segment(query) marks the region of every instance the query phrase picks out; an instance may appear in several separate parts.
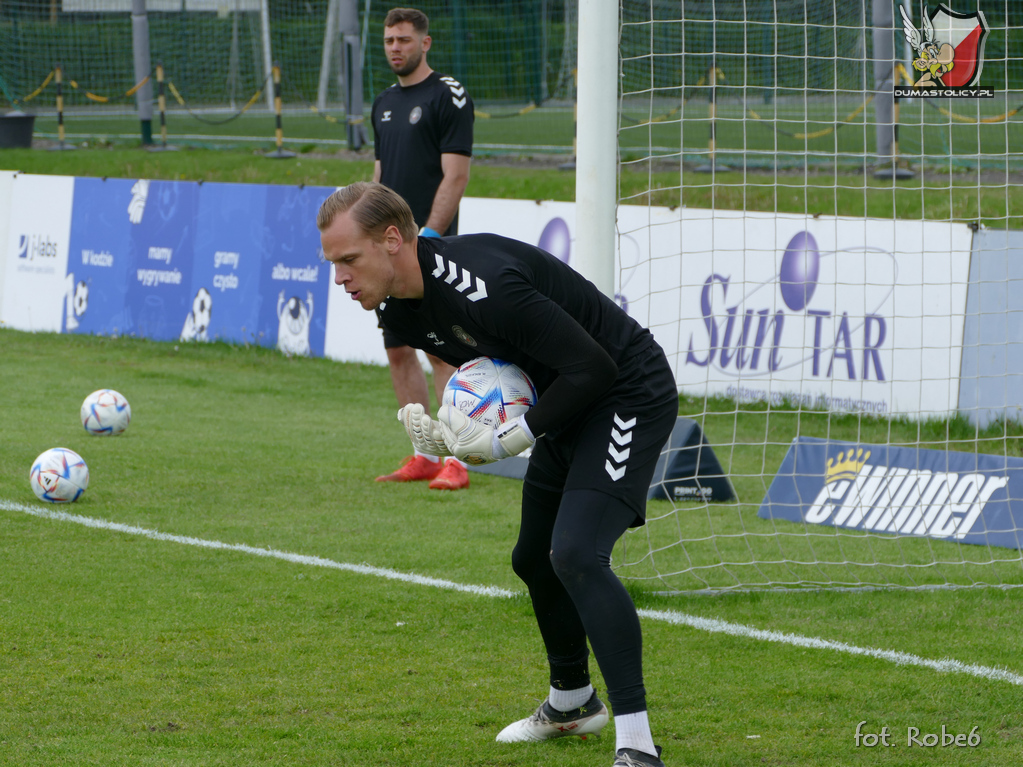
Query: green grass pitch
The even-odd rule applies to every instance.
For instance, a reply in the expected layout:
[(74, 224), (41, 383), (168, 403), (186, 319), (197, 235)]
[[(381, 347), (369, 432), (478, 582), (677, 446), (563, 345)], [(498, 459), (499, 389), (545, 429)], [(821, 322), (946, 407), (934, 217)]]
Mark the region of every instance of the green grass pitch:
[[(23, 333), (0, 328), (0, 388), (5, 406), (0, 449), (0, 764), (219, 767), (345, 765), (511, 767), (589, 767), (613, 761), (613, 731), (598, 741), (509, 746), (492, 740), (503, 725), (532, 711), (546, 692), (545, 660), (528, 602), (509, 566), (516, 534), (519, 485), (509, 480), (476, 475), (468, 493), (440, 494), (420, 486), (380, 486), (371, 480), (405, 456), (408, 442), (392, 417), (395, 406), (386, 369), (291, 358), (266, 349)], [(1016, 762), (1022, 747), (1020, 590), (890, 591), (661, 595), (664, 586), (639, 565), (628, 585), (644, 617), (645, 659), (653, 731), (669, 765), (1004, 765)], [(970, 175), (929, 173), (894, 187), (857, 174), (730, 172), (709, 177), (639, 164), (623, 166), (620, 192), (625, 202), (961, 220), (1017, 229), (1021, 206), (1016, 185), (986, 186)], [(4, 150), (0, 165), (31, 173), (329, 185), (370, 178), (372, 161), (309, 152), (289, 161), (263, 160), (261, 150), (189, 150), (163, 154), (94, 146), (74, 152)], [(796, 425), (809, 434), (820, 414), (771, 414), (768, 448), (764, 448), (765, 416), (746, 406), (741, 420), (713, 401), (702, 423), (712, 442), (739, 446), (718, 452), (739, 488), (743, 506), (716, 505), (686, 522), (688, 535), (734, 532), (739, 510), (748, 523)], [(81, 451), (92, 471), (92, 484), (80, 502), (55, 510), (110, 524), (97, 528), (25, 513), (40, 508), (27, 482), (34, 456), (57, 444)], [(575, 175), (557, 170), (478, 164), (467, 193), (474, 196), (572, 200)], [(116, 387), (132, 401), (134, 422), (120, 438), (90, 438), (78, 422), (78, 407), (89, 391)], [(856, 420), (834, 426), (848, 438), (875, 436), (954, 449), (977, 437), (959, 424), (914, 427)], [(512, 598), (481, 595), (316, 565), (313, 558), (513, 592)], [(979, 733), (977, 747), (908, 745), (909, 728), (939, 736)], [(892, 747), (856, 747), (855, 732), (860, 721), (866, 734), (890, 728)], [(983, 434), (991, 450), (1019, 455), (1018, 435)], [(250, 548), (299, 555), (300, 561), (254, 555)], [(670, 541), (676, 532), (651, 523), (655, 542)], [(1018, 565), (995, 573), (1008, 582), (1019, 581)], [(704, 404), (683, 401), (681, 412), (696, 416)], [(244, 548), (189, 545), (188, 539)]]
[[(386, 765), (588, 767), (612, 762), (614, 737), (523, 745), (494, 743), (499, 728), (534, 709), (546, 691), (545, 661), (531, 611), (508, 561), (517, 530), (518, 482), (475, 474), (470, 492), (446, 494), (415, 486), (377, 485), (372, 478), (405, 455), (408, 441), (393, 419), (394, 403), (386, 369), (314, 359), (290, 359), (267, 349), (0, 331), (0, 375), (5, 404), (0, 466), (0, 763), (33, 767), (60, 765)], [(686, 617), (686, 626), (644, 617), (647, 682), (655, 738), (673, 765), (1006, 765), (1017, 760), (1022, 741), (1020, 593), (995, 589), (932, 592), (774, 593), (664, 596), (642, 582), (631, 582), (633, 597), (643, 611)], [(38, 505), (28, 485), (28, 468), (36, 454), (59, 444), (80, 452), (90, 465), (92, 484), (79, 502), (59, 507)], [(81, 399), (100, 386), (119, 389), (132, 403), (133, 420), (125, 435), (90, 437), (77, 420)], [(460, 591), (195, 543), (217, 542), (515, 592), (511, 598)], [(939, 735), (979, 734), (976, 747), (910, 745), (909, 730)], [(890, 748), (855, 746), (855, 731), (862, 720), (864, 733), (893, 732)], [(98, 527), (26, 513), (25, 508), (61, 512), (124, 527)], [(945, 658), (976, 668), (941, 671), (925, 663)], [(735, 455), (731, 469), (748, 472), (749, 456)]]

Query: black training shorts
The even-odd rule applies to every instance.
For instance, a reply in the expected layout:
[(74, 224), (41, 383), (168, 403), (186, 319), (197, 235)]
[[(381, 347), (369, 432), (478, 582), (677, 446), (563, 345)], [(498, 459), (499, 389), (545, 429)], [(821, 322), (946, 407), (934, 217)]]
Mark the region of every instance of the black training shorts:
[(599, 491), (622, 501), (638, 516), (633, 526), (641, 525), (645, 520), (647, 495), (657, 460), (673, 429), (678, 413), (678, 394), (673, 374), (659, 346), (654, 343), (637, 364), (636, 357), (629, 361), (612, 388), (591, 405), (588, 413), (578, 417), (561, 432), (539, 438), (534, 445), (524, 481), (551, 491), (566, 491), (584, 489)]
[(384, 342), (384, 348), (389, 349), (407, 346), (408, 344), (396, 335), (382, 322), (378, 322), (378, 326), (382, 330)]

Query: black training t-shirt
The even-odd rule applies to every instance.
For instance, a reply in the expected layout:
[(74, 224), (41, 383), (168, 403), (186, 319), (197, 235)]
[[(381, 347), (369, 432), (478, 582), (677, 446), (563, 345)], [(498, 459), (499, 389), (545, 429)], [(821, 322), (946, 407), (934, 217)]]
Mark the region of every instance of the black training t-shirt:
[[(372, 112), (375, 157), (381, 164), (381, 183), (397, 192), (410, 204), (417, 226), (424, 226), (429, 215), (437, 189), (443, 177), (441, 154), (448, 153), (472, 156), (474, 107), (465, 87), (450, 77), (433, 72), (420, 83), (406, 87), (395, 84), (381, 92), (374, 101)], [(457, 233), (457, 213), (447, 233)]]
[(424, 297), (418, 300), (388, 298), (377, 312), (385, 326), (410, 346), (424, 350), (455, 366), (482, 355), (498, 358), (517, 364), (531, 377), (541, 398), (525, 417), (534, 436), (561, 429), (634, 366), (641, 366), (657, 346), (652, 335), (580, 274), (536, 246), (488, 233), (439, 239), (418, 237), (418, 257), (424, 280)]

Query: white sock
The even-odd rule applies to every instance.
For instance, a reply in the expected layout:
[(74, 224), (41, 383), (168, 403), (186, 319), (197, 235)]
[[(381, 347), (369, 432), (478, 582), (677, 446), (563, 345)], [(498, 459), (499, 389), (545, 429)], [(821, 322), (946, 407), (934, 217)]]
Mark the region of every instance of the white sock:
[(558, 690), (551, 686), (548, 699), (550, 704), (554, 709), (564, 712), (579, 708), (589, 700), (593, 693), (593, 688), (591, 684), (585, 687), (574, 690)]
[(415, 455), (425, 458), (431, 462), (435, 463), (439, 462), (440, 458), (436, 456), (424, 453), (417, 449), (415, 449)]
[(631, 748), (652, 755), (656, 755), (656, 751), (649, 726), (648, 716), (646, 711), (615, 716), (614, 721), (616, 736), (616, 751), (625, 748)]

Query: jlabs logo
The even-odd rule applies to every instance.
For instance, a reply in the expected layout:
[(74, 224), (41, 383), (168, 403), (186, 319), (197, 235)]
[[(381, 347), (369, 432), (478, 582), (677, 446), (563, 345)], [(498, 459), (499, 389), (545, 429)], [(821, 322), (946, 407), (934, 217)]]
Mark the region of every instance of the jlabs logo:
[(30, 261), (40, 258), (57, 258), (57, 243), (51, 240), (45, 235), (20, 235), (18, 249), (18, 258)]
[[(890, 298), (897, 273), (893, 255), (877, 248), (863, 247), (821, 253), (812, 234), (803, 230), (791, 238), (783, 254), (777, 275), (760, 284), (738, 283), (745, 294), (734, 298), (734, 284), (730, 276), (715, 273), (708, 276), (701, 289), (700, 305), (705, 337), (701, 342), (691, 333), (685, 364), (715, 369), (729, 376), (767, 375), (810, 362), (811, 377), (843, 378), (847, 380), (886, 380), (881, 357), (888, 334), (886, 318), (880, 313)], [(855, 285), (857, 264), (862, 292), (838, 288), (839, 284)], [(764, 294), (776, 286), (783, 308), (771, 297)], [(855, 252), (856, 258), (844, 259), (840, 254)], [(872, 279), (864, 281), (861, 273), (868, 269)], [(819, 309), (810, 305), (816, 295)], [(723, 318), (718, 306), (725, 304)]]

